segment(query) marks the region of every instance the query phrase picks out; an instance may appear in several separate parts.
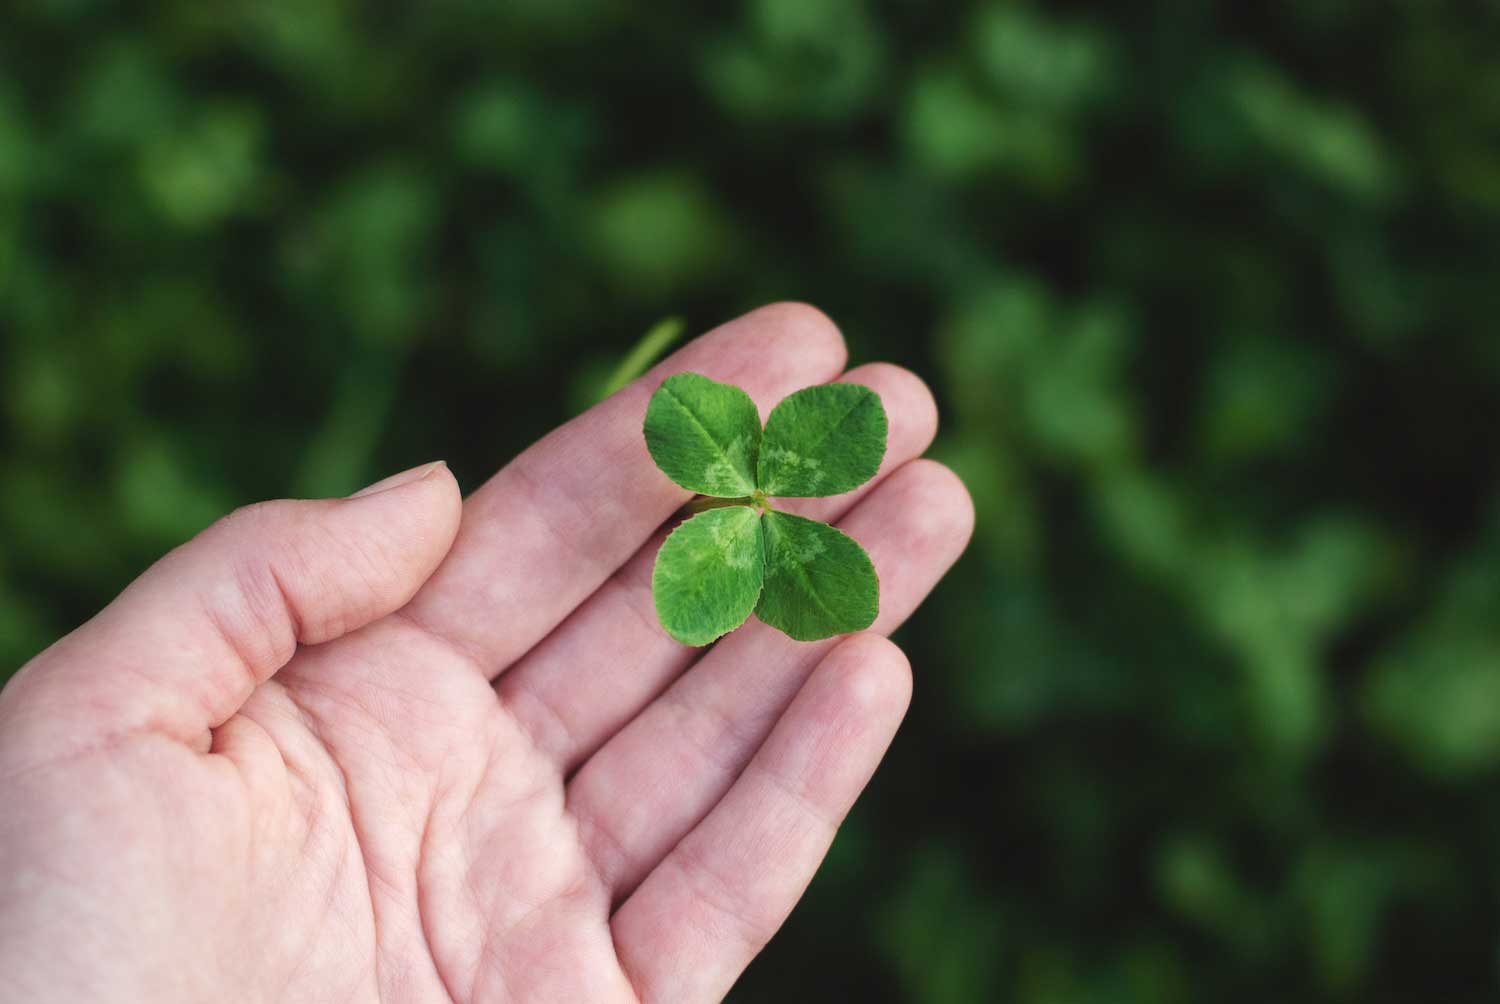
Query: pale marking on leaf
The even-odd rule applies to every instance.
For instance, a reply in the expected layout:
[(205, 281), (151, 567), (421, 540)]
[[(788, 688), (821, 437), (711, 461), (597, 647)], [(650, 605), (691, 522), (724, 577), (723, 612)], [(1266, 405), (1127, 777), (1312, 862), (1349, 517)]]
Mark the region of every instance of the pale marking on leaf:
[(791, 450), (781, 447), (773, 447), (766, 449), (763, 444), (763, 449), (767, 457), (793, 471), (800, 467), (804, 472), (810, 485), (815, 487), (824, 477), (821, 461), (815, 458), (802, 456)]
[(741, 469), (735, 465), (743, 463), (749, 466), (749, 456), (753, 438), (747, 434), (737, 437), (726, 445), (721, 445), (721, 456), (713, 461), (705, 470), (703, 476), (706, 481), (726, 481), (743, 484), (748, 483)]
[(721, 523), (716, 523), (709, 527), (713, 545), (717, 548), (729, 568), (742, 569), (751, 567), (755, 552), (753, 550), (748, 553), (742, 548), (736, 546), (739, 536), (732, 526)]
[[(783, 532), (777, 539), (775, 551), (777, 557), (783, 559), (790, 557), (797, 566), (805, 565), (825, 552), (827, 548), (821, 537), (811, 535), (805, 536), (803, 547), (794, 547), (789, 542), (789, 535)], [(785, 567), (778, 561), (768, 570), (774, 574)]]
[[(707, 524), (712, 551), (689, 552), (688, 556), (695, 566), (700, 565), (713, 553), (717, 553), (728, 567), (736, 569), (749, 569), (758, 555), (755, 550), (746, 555), (736, 544), (738, 536), (731, 525), (717, 521)], [(678, 567), (666, 563), (653, 573), (668, 579), (679, 579), (685, 574), (697, 575), (684, 566)], [(724, 507), (727, 508), (752, 508), (747, 506)]]

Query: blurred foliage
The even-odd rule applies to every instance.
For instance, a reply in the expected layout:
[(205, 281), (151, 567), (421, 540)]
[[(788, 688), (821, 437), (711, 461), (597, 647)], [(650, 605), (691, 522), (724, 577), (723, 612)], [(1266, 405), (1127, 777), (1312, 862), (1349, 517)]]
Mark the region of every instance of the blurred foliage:
[(981, 507), (976, 546), (904, 635), (919, 681), (911, 719), (804, 905), (732, 999), (1071, 1002), (1494, 999), (1500, 760), (1500, 334), (1500, 7), (1433, 0), (1097, 3), (750, 0), (725, 5), (579, 0), (368, 2), (18, 0), (0, 9), (0, 665), (12, 668), (101, 605), (147, 562), (236, 503), (280, 494), (333, 494), (441, 454), (470, 486), (593, 394), (652, 322), (679, 312), (697, 329), (776, 297), (815, 301), (843, 325), (856, 359), (894, 358), (930, 378), (946, 416), (937, 452), (963, 472)]

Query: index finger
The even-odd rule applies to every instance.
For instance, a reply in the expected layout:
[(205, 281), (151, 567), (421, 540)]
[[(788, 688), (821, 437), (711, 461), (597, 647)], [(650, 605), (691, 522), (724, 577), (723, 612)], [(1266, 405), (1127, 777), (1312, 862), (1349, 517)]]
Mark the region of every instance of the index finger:
[(675, 372), (693, 371), (744, 388), (764, 415), (775, 402), (793, 390), (832, 379), (842, 371), (847, 353), (840, 332), (824, 314), (804, 304), (785, 303), (759, 308), (700, 337), (588, 412), (556, 429), (514, 459), (465, 501), (460, 532), (447, 558), (404, 612), (414, 622), (465, 652), (487, 676), (492, 678), (547, 634), (636, 551), (652, 532), (691, 496), (658, 471), (644, 445), (642, 423), (648, 399), (663, 379)]

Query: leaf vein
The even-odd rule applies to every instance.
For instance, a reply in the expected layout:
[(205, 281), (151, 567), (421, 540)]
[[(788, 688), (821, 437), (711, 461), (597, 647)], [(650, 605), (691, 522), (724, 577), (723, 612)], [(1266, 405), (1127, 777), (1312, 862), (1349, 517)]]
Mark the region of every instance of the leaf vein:
[(741, 472), (736, 469), (729, 448), (729, 444), (719, 441), (697, 413), (678, 395), (669, 387), (664, 384), (660, 389), (669, 399), (681, 409), (705, 437), (718, 451), (721, 459), (737, 476), (744, 484), (752, 490), (756, 487), (754, 483), (746, 480)]

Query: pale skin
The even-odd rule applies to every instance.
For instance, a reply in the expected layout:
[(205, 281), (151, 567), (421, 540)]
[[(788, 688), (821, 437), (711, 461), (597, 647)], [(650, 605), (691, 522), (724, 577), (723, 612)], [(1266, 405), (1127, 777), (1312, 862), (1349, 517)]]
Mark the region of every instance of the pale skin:
[[(906, 618), (964, 548), (973, 523), (969, 498), (954, 474), (920, 456), (936, 433), (936, 407), (918, 378), (880, 363), (844, 372), (845, 347), (834, 325), (810, 307), (786, 303), (757, 310), (695, 340), (636, 382), (534, 445), (465, 500), (445, 465), (422, 465), (348, 499), (270, 502), (238, 511), (163, 558), (97, 616), (35, 658), (0, 693), (0, 999), (22, 1001), (717, 1002), (788, 916), (894, 735), (912, 693), (910, 666), (886, 635)], [(648, 395), (668, 373), (689, 370), (745, 387), (764, 414), (787, 392), (839, 377), (869, 385), (882, 396), (890, 419), (889, 448), (878, 477), (855, 492), (786, 507), (839, 525), (867, 548), (881, 578), (881, 615), (869, 634), (800, 644), (754, 621), (707, 650), (674, 643), (655, 620), (648, 580), (664, 524), (689, 498), (654, 467), (640, 433)]]

